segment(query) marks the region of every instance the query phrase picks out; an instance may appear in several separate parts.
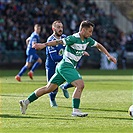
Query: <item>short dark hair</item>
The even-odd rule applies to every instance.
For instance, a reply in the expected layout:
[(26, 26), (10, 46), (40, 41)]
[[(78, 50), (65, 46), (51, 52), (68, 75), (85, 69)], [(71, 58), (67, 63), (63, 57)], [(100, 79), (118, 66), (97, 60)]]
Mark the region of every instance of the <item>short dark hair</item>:
[(57, 24), (55, 23), (63, 23), (59, 20), (55, 20), (52, 24), (52, 28), (53, 27)]
[(41, 25), (39, 24), (35, 24), (34, 27), (41, 27)]
[(82, 28), (89, 28), (90, 26), (94, 27), (94, 24), (88, 20), (85, 20), (81, 22), (79, 29), (80, 32)]

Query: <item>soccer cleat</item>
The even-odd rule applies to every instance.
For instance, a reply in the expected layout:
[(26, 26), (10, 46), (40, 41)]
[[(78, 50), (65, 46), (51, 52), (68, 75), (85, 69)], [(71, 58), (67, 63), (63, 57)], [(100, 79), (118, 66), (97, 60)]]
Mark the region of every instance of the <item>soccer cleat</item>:
[(20, 106), (20, 110), (22, 114), (25, 114), (26, 113), (27, 105), (25, 104), (25, 100), (20, 100), (19, 102)]
[(19, 75), (16, 75), (15, 78), (17, 81), (21, 82), (21, 79)]
[(33, 79), (33, 72), (29, 71), (31, 72), (28, 72), (28, 76), (32, 79)]
[(68, 89), (64, 89), (64, 84), (63, 84), (59, 86), (62, 90), (65, 97), (65, 98), (69, 98), (69, 94), (67, 90)]
[(88, 116), (88, 113), (84, 113), (79, 111), (75, 112), (74, 113), (73, 111), (72, 116), (77, 117), (84, 117)]
[(55, 100), (51, 101), (53, 100), (50, 100), (50, 106), (53, 107), (58, 107), (58, 106)]

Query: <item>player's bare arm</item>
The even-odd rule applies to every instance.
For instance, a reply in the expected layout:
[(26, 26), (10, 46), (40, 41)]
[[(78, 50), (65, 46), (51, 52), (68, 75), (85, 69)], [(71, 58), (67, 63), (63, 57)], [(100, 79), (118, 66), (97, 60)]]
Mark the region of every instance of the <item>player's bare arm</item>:
[(27, 46), (30, 40), (30, 37), (29, 36), (26, 40), (26, 44)]
[(115, 63), (116, 65), (117, 61), (116, 58), (115, 58), (109, 54), (109, 53), (105, 48), (104, 46), (103, 46), (99, 43), (98, 42), (96, 46), (98, 49), (99, 50), (105, 54), (107, 56), (108, 60), (109, 60)]
[(32, 47), (39, 50), (45, 48), (47, 46), (54, 46), (60, 44), (64, 45), (63, 44), (63, 41), (61, 40), (57, 40), (53, 41), (44, 43), (34, 43)]
[(90, 54), (88, 52), (84, 51), (83, 55), (86, 56), (90, 56)]

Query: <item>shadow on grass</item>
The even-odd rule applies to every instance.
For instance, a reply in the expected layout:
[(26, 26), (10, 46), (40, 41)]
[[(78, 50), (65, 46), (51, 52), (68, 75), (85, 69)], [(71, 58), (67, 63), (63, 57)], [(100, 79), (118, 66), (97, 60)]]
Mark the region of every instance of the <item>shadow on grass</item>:
[(0, 114), (0, 118), (31, 118), (38, 119), (38, 117), (26, 116), (27, 115), (20, 116), (7, 114)]
[[(118, 110), (106, 109), (92, 108), (81, 108), (81, 111), (83, 109), (84, 110), (91, 111), (89, 110), (94, 111), (101, 111), (114, 112), (123, 112), (127, 113), (127, 110)], [(88, 115), (89, 118), (99, 118), (104, 119), (102, 118), (107, 119), (112, 119), (125, 120), (133, 120), (133, 118), (128, 118), (114, 117), (105, 117), (107, 116), (103, 117), (104, 116), (99, 117), (95, 116), (97, 117), (93, 116), (90, 116)], [(69, 107), (59, 106), (62, 108), (67, 108), (71, 109), (71, 107)]]
[[(89, 110), (96, 111), (103, 111), (116, 112), (127, 112), (127, 110), (118, 110), (106, 109), (94, 108), (81, 108), (82, 111), (82, 109), (85, 110), (91, 111)], [(71, 107), (59, 106), (60, 108), (64, 108), (73, 109)]]
[(82, 108), (82, 109), (86, 110), (90, 110), (94, 111), (92, 110), (99, 111), (103, 111), (116, 112), (127, 112), (127, 110), (118, 110), (114, 109), (116, 110), (112, 109), (105, 109), (93, 108)]
[(20, 95), (11, 95), (4, 94), (0, 95), (1, 96), (14, 97), (28, 97), (23, 95), (22, 96)]
[(102, 117), (94, 116), (89, 116), (89, 118), (93, 118), (98, 119), (96, 118), (103, 119), (110, 119), (114, 120), (112, 119), (116, 120), (114, 119), (119, 120), (133, 120), (132, 118), (128, 118), (116, 117), (108, 117), (104, 116), (106, 117), (100, 116)]
[[(0, 114), (0, 118), (8, 118), (6, 119), (10, 118), (14, 118), (12, 119), (16, 118), (20, 119), (18, 118), (23, 118), (36, 119), (50, 119), (63, 120), (75, 120), (73, 118), (69, 118), (69, 116), (67, 115), (58, 116), (56, 115), (47, 115), (43, 116), (45, 115), (40, 115), (40, 116), (37, 114), (32, 114), (31, 116), (27, 115), (29, 116), (23, 115), (19, 116), (21, 115), (16, 115), (4, 114)], [(33, 117), (36, 116), (38, 117)], [(35, 116), (32, 116), (33, 115)]]
[[(52, 119), (56, 120), (54, 119), (59, 120), (76, 120), (74, 119), (78, 117), (74, 117), (68, 118), (71, 116), (65, 115), (60, 116), (52, 115), (45, 115), (47, 116), (42, 115), (38, 117), (31, 116), (27, 116), (25, 115), (21, 116), (6, 114), (0, 114), (0, 118), (19, 118), (17, 119), (22, 118), (37, 119)], [(132, 118), (127, 118), (113, 117), (108, 117), (104, 116), (106, 117), (100, 116), (102, 117), (94, 116), (88, 116), (84, 118), (88, 118), (103, 119), (112, 119), (116, 120), (114, 119), (119, 120), (133, 120)], [(35, 115), (37, 114), (33, 114), (31, 115)]]

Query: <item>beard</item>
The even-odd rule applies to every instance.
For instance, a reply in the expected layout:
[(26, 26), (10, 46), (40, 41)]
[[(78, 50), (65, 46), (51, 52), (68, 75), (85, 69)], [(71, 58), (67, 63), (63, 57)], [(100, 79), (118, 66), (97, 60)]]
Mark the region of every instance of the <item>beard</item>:
[(55, 34), (58, 38), (59, 37), (62, 35), (63, 31), (60, 30), (58, 33), (56, 31)]

